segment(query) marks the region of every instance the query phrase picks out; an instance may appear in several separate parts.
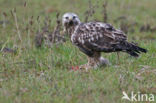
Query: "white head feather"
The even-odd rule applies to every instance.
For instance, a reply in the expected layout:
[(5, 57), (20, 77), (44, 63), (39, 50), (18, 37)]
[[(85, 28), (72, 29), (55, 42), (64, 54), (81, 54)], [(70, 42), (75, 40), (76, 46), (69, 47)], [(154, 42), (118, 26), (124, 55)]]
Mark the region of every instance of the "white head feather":
[[(68, 25), (69, 26), (74, 26), (80, 24), (80, 20), (78, 16), (76, 15), (78, 14), (72, 13), (65, 13), (62, 18), (62, 22), (63, 26), (67, 26)], [(71, 22), (71, 25), (70, 24)], [(73, 25), (72, 24), (73, 22)]]

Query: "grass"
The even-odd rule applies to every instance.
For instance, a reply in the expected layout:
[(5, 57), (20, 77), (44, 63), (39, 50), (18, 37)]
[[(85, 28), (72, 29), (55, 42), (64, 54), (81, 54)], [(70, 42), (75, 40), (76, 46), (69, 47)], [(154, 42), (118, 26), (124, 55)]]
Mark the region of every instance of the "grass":
[[(107, 9), (108, 11), (109, 22), (116, 26), (118, 29), (119, 23), (112, 22), (118, 17), (125, 15), (130, 22), (137, 22), (138, 24), (135, 28), (135, 32), (127, 34), (129, 41), (137, 42), (142, 47), (148, 49), (148, 53), (144, 54), (141, 54), (139, 58), (133, 58), (124, 53), (120, 53), (120, 59), (118, 62), (116, 53), (107, 54), (103, 54), (104, 57), (109, 59), (112, 64), (111, 66), (104, 68), (102, 67), (98, 69), (87, 72), (76, 71), (71, 71), (69, 68), (74, 65), (79, 65), (87, 62), (86, 56), (80, 52), (77, 48), (73, 46), (69, 40), (63, 44), (49, 48), (46, 45), (39, 49), (34, 46), (34, 38), (37, 31), (44, 24), (44, 20), (47, 15), (52, 19), (51, 29), (54, 27), (56, 18), (55, 18), (57, 11), (62, 14), (68, 11), (77, 12), (82, 21), (84, 17), (84, 13), (88, 8), (88, 0), (44, 0), (27, 0), (27, 6), (24, 8), (24, 0), (0, 0), (0, 13), (6, 12), (7, 16), (1, 15), (0, 17), (0, 21), (8, 20), (10, 22), (5, 26), (0, 23), (0, 43), (2, 43), (2, 47), (17, 48), (17, 53), (15, 54), (0, 52), (0, 103), (90, 103), (127, 103), (128, 101), (121, 100), (122, 95), (122, 91), (126, 91), (129, 95), (131, 91), (145, 93), (152, 93), (156, 95), (156, 75), (154, 71), (156, 68), (156, 36), (155, 32), (140, 32), (139, 30), (140, 26), (147, 23), (153, 26), (156, 26), (155, 22), (156, 22), (155, 6), (156, 2), (155, 0), (144, 0), (140, 1), (132, 0), (109, 0)], [(95, 18), (102, 21), (102, 4), (104, 1), (97, 2), (92, 0), (92, 3), (100, 6), (96, 9), (96, 13), (90, 19)], [(21, 42), (20, 40), (15, 23), (15, 19), (9, 11), (16, 7), (17, 22), (19, 26), (18, 30), (19, 30), (21, 37)], [(33, 15), (33, 26), (28, 23)], [(36, 20), (39, 15), (40, 17), (40, 24)], [(137, 75), (143, 71), (144, 71), (141, 75)]]

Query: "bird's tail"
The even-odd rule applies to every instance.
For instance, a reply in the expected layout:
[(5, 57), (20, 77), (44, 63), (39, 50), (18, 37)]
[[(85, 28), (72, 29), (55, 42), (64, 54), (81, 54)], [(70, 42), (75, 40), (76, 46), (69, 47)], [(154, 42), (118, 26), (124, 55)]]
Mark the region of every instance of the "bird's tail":
[[(123, 51), (124, 51), (132, 56), (137, 57), (138, 57), (141, 52), (146, 53), (147, 51), (147, 50), (136, 45), (132, 43), (130, 43), (126, 41), (122, 42), (123, 49), (122, 47)], [(120, 43), (120, 45), (121, 45), (121, 44)]]

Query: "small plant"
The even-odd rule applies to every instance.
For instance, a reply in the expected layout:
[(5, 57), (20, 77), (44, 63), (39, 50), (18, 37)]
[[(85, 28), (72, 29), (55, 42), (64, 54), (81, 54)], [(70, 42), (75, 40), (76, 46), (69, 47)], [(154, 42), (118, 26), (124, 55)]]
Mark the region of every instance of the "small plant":
[(49, 47), (53, 46), (55, 43), (56, 45), (62, 43), (66, 41), (64, 35), (65, 34), (61, 34), (62, 26), (61, 28), (62, 24), (61, 26), (61, 21), (59, 17), (59, 13), (57, 13), (56, 17), (57, 21), (56, 19), (56, 25), (53, 30), (54, 31), (50, 31), (50, 27), (49, 29), (51, 22), (51, 20), (47, 17), (46, 16), (44, 23), (44, 27), (43, 25), (41, 32), (39, 29), (37, 32), (35, 38), (35, 43), (36, 47), (41, 47), (43, 43), (43, 40), (45, 44)]

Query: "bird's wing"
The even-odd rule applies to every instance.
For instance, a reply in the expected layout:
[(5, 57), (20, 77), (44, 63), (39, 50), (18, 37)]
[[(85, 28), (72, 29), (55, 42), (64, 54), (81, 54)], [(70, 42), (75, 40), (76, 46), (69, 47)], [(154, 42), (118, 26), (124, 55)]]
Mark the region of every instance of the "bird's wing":
[(117, 44), (121, 41), (126, 41), (127, 39), (126, 35), (120, 30), (114, 28), (112, 25), (99, 22), (90, 22), (88, 23), (84, 23), (79, 25), (79, 26), (75, 31), (72, 37), (72, 42), (78, 46), (80, 44), (81, 44), (81, 48), (84, 48), (92, 51), (103, 52), (101, 51), (107, 52), (111, 52), (115, 51), (113, 45), (117, 46), (115, 45)]

